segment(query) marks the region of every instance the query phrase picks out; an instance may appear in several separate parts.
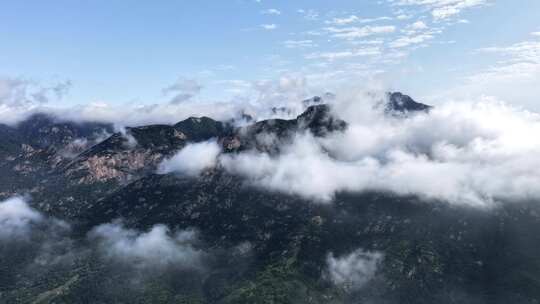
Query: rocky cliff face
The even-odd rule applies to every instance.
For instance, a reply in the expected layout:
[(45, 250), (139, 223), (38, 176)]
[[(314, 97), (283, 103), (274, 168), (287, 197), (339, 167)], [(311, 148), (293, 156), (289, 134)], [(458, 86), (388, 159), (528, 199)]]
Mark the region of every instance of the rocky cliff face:
[[(252, 149), (278, 156), (281, 145), (300, 132), (309, 132), (318, 137), (345, 130), (347, 123), (332, 115), (329, 106), (315, 98), (306, 102), (307, 110), (293, 120), (267, 120), (240, 127), (208, 118), (190, 118), (176, 124), (135, 127), (116, 132), (112, 126), (104, 124), (60, 122), (46, 115), (38, 115), (14, 127), (0, 126), (0, 201), (16, 195), (31, 194), (30, 206), (43, 214), (26, 240), (0, 241), (0, 303), (368, 303), (535, 303), (540, 296), (539, 273), (540, 238), (533, 232), (540, 228), (540, 212), (535, 204), (503, 207), (489, 216), (477, 210), (428, 203), (413, 196), (404, 197), (388, 193), (339, 193), (331, 204), (318, 204), (297, 196), (272, 192), (246, 183), (242, 178), (219, 168), (210, 169), (195, 177), (156, 173), (157, 165), (192, 143), (215, 140), (225, 153), (233, 154)], [(399, 93), (392, 93), (382, 110), (403, 120), (413, 113), (428, 113), (431, 108)], [(131, 259), (118, 261), (118, 250)], [(351, 268), (361, 274), (349, 278)], [(329, 261), (337, 268), (330, 272)], [(162, 248), (154, 253), (150, 248)]]

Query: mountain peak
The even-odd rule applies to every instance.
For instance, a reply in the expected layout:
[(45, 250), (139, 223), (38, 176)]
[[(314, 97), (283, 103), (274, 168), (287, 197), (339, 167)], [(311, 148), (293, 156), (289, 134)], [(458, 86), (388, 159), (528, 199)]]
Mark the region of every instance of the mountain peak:
[(417, 102), (409, 96), (401, 93), (402, 92), (388, 92), (387, 95), (388, 101), (385, 107), (385, 112), (402, 113), (402, 114), (410, 112), (429, 112), (430, 109), (432, 109), (432, 106)]

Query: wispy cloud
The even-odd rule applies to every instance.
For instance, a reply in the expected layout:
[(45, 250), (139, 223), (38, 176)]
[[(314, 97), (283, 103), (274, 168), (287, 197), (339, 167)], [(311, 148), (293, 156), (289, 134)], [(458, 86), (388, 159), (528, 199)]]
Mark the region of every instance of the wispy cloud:
[(434, 20), (438, 21), (445, 20), (452, 18), (460, 14), (463, 10), (476, 7), (484, 6), (491, 2), (488, 0), (388, 0), (389, 3), (396, 6), (413, 6), (422, 7), (429, 10)]
[(434, 36), (430, 34), (417, 34), (419, 35), (404, 36), (399, 38), (394, 41), (393, 41), (388, 45), (392, 48), (401, 48), (409, 46), (423, 43), (434, 38)]
[(361, 18), (355, 15), (350, 15), (350, 16), (338, 18), (334, 18), (330, 20), (325, 21), (326, 24), (334, 25), (338, 26), (341, 25), (345, 25), (353, 23), (370, 23), (380, 21), (386, 21), (393, 20), (393, 18), (384, 16), (383, 17), (371, 18)]
[(284, 41), (283, 44), (286, 48), (308, 48), (315, 47), (318, 45), (312, 40), (286, 40), (288, 41)]
[(353, 27), (328, 27), (324, 29), (328, 32), (331, 33), (332, 37), (343, 39), (351, 40), (359, 38), (362, 38), (374, 35), (381, 34), (385, 34), (392, 33), (396, 31), (396, 27), (392, 25), (386, 25), (384, 26), (375, 26)]
[(483, 82), (498, 81), (523, 80), (537, 80), (540, 76), (540, 40), (530, 40), (503, 47), (491, 47), (480, 49), (478, 52), (498, 55), (503, 57), (497, 64), (470, 77), (470, 80), (474, 82), (477, 81)]
[(296, 11), (304, 17), (304, 19), (312, 21), (318, 20), (320, 15), (319, 12), (313, 9), (300, 9)]
[(377, 47), (370, 47), (366, 48), (361, 48), (352, 50), (348, 50), (332, 52), (320, 52), (308, 54), (304, 57), (307, 59), (322, 59), (331, 61), (341, 59), (356, 57), (369, 56), (373, 56), (381, 54), (381, 49)]
[(423, 45), (427, 45), (427, 42), (435, 38), (437, 35), (442, 33), (442, 29), (431, 29), (429, 25), (425, 22), (421, 20), (420, 20), (408, 25), (401, 30), (402, 35), (388, 44), (388, 48), (403, 48), (412, 46)]
[(420, 30), (427, 29), (428, 27), (424, 21), (417, 21), (415, 22), (409, 26), (410, 29), (415, 30)]
[(271, 8), (272, 9), (267, 9), (262, 11), (261, 13), (267, 15), (281, 15), (281, 11), (277, 9)]
[(278, 25), (276, 24), (261, 24), (260, 27), (265, 30), (274, 30), (278, 28)]

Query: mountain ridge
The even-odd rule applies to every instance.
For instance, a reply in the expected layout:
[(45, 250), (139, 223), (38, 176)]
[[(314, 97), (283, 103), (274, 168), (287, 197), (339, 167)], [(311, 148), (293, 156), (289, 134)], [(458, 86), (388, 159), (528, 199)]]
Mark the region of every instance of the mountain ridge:
[[(7, 262), (0, 265), (0, 302), (24, 303), (46, 298), (51, 303), (93, 302), (98, 303), (307, 303), (506, 303), (511, 300), (520, 303), (534, 303), (540, 296), (536, 275), (540, 270), (535, 258), (540, 252), (540, 237), (533, 232), (540, 228), (540, 209), (534, 204), (508, 204), (489, 214), (481, 210), (455, 206), (411, 195), (401, 195), (383, 191), (354, 192), (339, 191), (329, 205), (290, 193), (274, 191), (249, 183), (245, 178), (217, 166), (203, 170), (199, 176), (156, 173), (160, 163), (192, 144), (211, 141), (219, 146), (221, 153), (233, 156), (254, 150), (275, 158), (299, 133), (321, 138), (348, 129), (347, 122), (333, 116), (331, 106), (318, 99), (294, 119), (270, 119), (237, 126), (228, 121), (222, 122), (206, 117), (192, 117), (172, 125), (152, 125), (114, 129), (113, 125), (76, 123), (40, 117), (34, 122), (23, 122), (24, 132), (18, 133), (17, 127), (0, 126), (0, 170), (0, 201), (16, 196), (28, 197), (28, 205), (50, 221), (41, 222), (31, 235), (32, 245), (18, 239), (0, 246), (0, 257)], [(122, 245), (134, 250), (137, 243), (149, 238), (177, 246), (173, 251), (161, 251), (148, 262), (141, 255), (127, 262), (101, 252)], [(389, 104), (375, 108), (390, 119), (406, 119), (415, 113), (429, 115), (432, 107), (418, 103), (405, 94), (389, 94)], [(328, 266), (332, 258), (340, 264), (351, 260), (352, 266), (369, 265), (375, 269), (374, 273), (364, 272), (365, 284), (336, 284)], [(169, 264), (164, 271), (157, 263), (148, 269), (140, 262), (154, 263), (177, 252), (181, 248), (200, 255), (204, 268), (183, 267), (181, 262)], [(126, 237), (114, 246), (99, 243), (100, 238)], [(179, 238), (180, 232), (193, 236), (187, 240)], [(162, 231), (164, 240), (156, 239)], [(196, 234), (197, 242), (189, 243)], [(21, 133), (35, 138), (28, 140)]]

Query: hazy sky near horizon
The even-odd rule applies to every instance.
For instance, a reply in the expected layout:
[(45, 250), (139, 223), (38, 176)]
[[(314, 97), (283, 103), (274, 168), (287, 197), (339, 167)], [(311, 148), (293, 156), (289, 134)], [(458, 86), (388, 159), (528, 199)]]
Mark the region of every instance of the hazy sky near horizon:
[(368, 86), (375, 83), (387, 89), (403, 91), (423, 101), (435, 103), (440, 99), (474, 97), (486, 94), (531, 109), (540, 111), (540, 0), (335, 0), (331, 1), (311, 0), (149, 1), (106, 0), (78, 1), (56, 0), (47, 1), (22, 0), (18, 1), (2, 1), (0, 12), (0, 103), (19, 98), (27, 98), (39, 102), (46, 94), (48, 103), (74, 105), (100, 102), (118, 104), (182, 103), (186, 101), (233, 100), (258, 94), (271, 80), (293, 89), (302, 89), (308, 94), (319, 94), (326, 91), (338, 91), (340, 87)]

